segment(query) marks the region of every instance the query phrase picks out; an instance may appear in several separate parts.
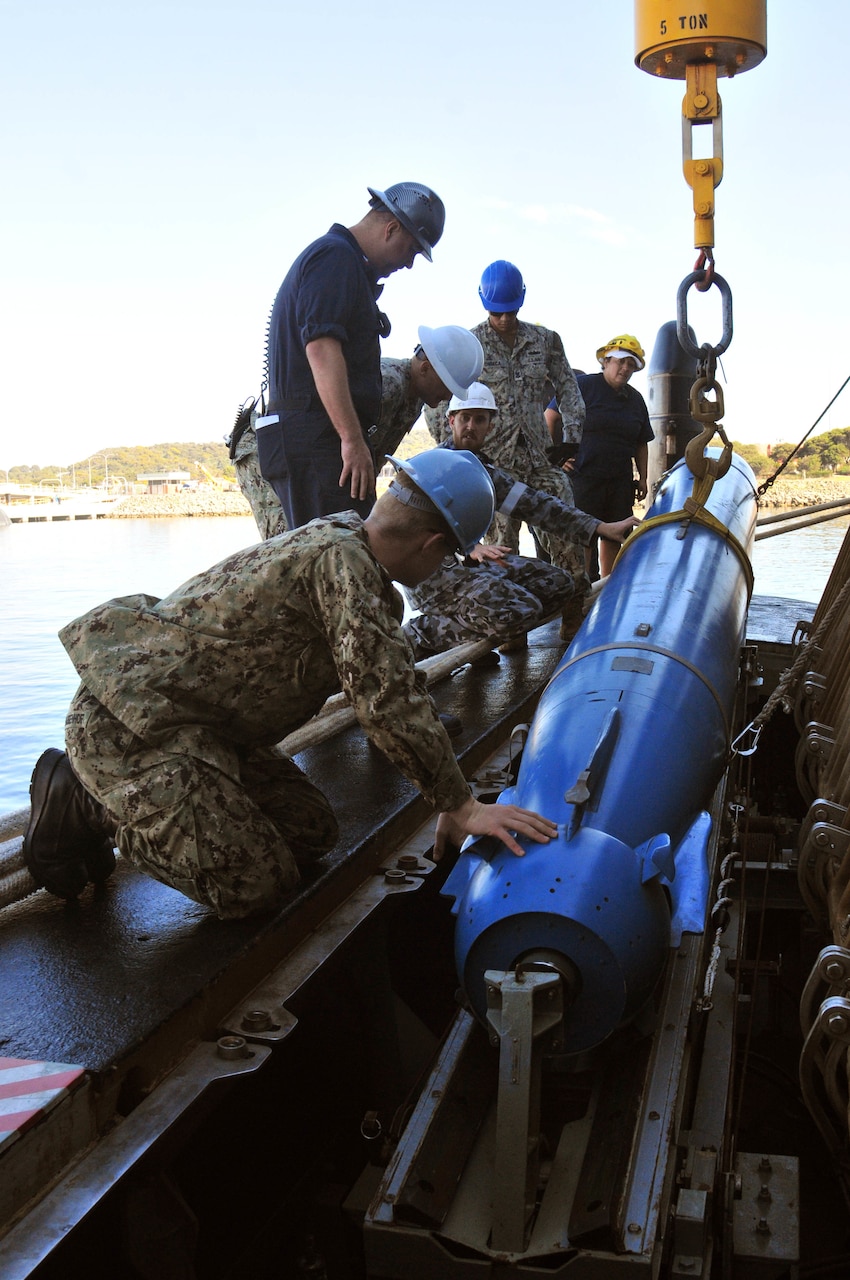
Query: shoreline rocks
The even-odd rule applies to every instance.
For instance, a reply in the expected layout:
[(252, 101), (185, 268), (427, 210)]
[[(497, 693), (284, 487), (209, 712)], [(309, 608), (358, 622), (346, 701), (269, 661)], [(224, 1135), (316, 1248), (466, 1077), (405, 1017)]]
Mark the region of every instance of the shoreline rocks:
[(222, 516), (252, 516), (250, 506), (240, 492), (218, 492), (210, 490), (158, 496), (143, 494), (122, 498), (105, 516), (110, 519), (147, 518), (215, 517)]
[[(116, 503), (105, 518), (165, 518), (227, 516), (248, 516), (252, 514), (249, 504), (240, 492), (217, 492), (210, 490), (161, 496), (143, 495), (127, 496)], [(782, 475), (760, 499), (760, 505), (765, 508), (778, 507), (805, 507), (846, 498), (850, 501), (850, 476), (823, 478), (787, 477)]]
[(806, 507), (821, 503), (843, 499), (850, 499), (850, 476), (840, 476), (825, 478), (807, 478), (798, 476), (788, 477), (782, 474), (761, 498), (761, 505), (768, 507)]

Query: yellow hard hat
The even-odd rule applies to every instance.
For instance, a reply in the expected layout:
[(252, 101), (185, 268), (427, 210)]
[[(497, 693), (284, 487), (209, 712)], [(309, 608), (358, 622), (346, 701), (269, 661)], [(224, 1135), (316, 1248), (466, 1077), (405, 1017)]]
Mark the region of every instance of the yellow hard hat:
[(637, 363), (639, 369), (644, 368), (645, 358), (645, 353), (638, 340), (633, 334), (622, 334), (613, 338), (596, 352), (596, 357), (599, 363), (603, 364), (605, 358), (612, 355), (631, 356)]

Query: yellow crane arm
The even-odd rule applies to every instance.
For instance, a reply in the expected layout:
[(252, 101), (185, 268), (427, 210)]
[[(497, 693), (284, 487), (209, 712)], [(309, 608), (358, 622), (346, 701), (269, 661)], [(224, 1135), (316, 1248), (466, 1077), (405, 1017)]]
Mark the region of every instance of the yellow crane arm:
[(226, 482), (220, 478), (215, 476), (201, 463), (197, 462), (199, 469), (215, 488), (220, 489), (226, 487)]

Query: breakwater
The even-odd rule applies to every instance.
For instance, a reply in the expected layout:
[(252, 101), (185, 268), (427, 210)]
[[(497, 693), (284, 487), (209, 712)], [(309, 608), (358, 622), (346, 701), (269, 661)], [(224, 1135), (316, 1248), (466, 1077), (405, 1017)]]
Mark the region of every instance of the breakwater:
[[(138, 495), (125, 497), (109, 509), (107, 519), (199, 516), (243, 516), (251, 514), (249, 505), (239, 492), (197, 491), (165, 496)], [(810, 478), (781, 476), (761, 499), (761, 507), (804, 507), (844, 498), (850, 499), (850, 475), (827, 478)]]
[(821, 503), (843, 499), (850, 499), (850, 476), (840, 476), (825, 478), (786, 477), (782, 475), (776, 481), (761, 499), (761, 506), (788, 507), (806, 507)]
[[(60, 505), (47, 504), (11, 506), (7, 509), (12, 521), (35, 522), (86, 519), (139, 519), (197, 517), (248, 516), (252, 514), (247, 500), (237, 491), (220, 492), (207, 490), (160, 496), (144, 494), (130, 495), (87, 506), (70, 502)], [(850, 476), (823, 478), (786, 477), (782, 475), (761, 499), (761, 507), (801, 508), (840, 499), (850, 499)]]
[(248, 503), (239, 492), (205, 492), (199, 492), (164, 496), (132, 495), (93, 500), (73, 499), (56, 502), (16, 502), (0, 509), (6, 518), (0, 523), (30, 524), (87, 521), (189, 517), (248, 516), (252, 514)]
[(110, 508), (107, 519), (237, 516), (251, 516), (250, 507), (246, 499), (238, 492), (196, 491), (178, 494), (158, 496), (148, 495), (129, 495)]

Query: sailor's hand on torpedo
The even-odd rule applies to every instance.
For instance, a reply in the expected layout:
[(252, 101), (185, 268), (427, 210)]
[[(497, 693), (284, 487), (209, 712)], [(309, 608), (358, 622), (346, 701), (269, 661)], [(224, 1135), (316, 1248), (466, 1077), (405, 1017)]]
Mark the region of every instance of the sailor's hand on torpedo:
[(547, 843), (557, 836), (557, 825), (537, 813), (514, 805), (484, 804), (471, 797), (456, 810), (441, 813), (437, 822), (434, 849), (434, 859), (439, 861), (448, 847), (460, 848), (467, 835), (490, 835), (498, 839), (517, 856), (523, 856), (525, 852), (515, 837), (519, 835), (539, 843)]
[(481, 562), (488, 560), (502, 560), (511, 550), (510, 546), (503, 545), (478, 543), (469, 554), (469, 558)]
[(340, 487), (344, 487), (350, 480), (350, 491), (352, 499), (361, 501), (367, 499), (375, 490), (375, 472), (372, 456), (364, 437), (360, 436), (350, 439), (341, 439), (341, 451), (343, 466), (339, 480)]
[(622, 544), (626, 539), (631, 530), (640, 524), (640, 520), (632, 515), (623, 520), (614, 522), (599, 522), (595, 534), (603, 538)]

